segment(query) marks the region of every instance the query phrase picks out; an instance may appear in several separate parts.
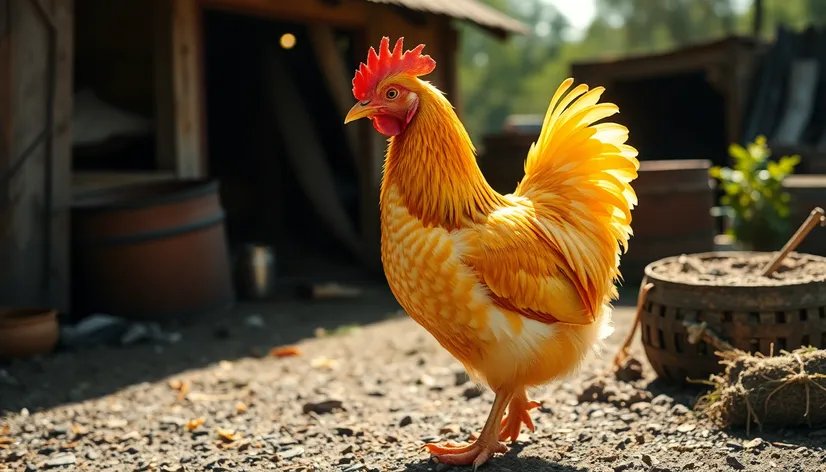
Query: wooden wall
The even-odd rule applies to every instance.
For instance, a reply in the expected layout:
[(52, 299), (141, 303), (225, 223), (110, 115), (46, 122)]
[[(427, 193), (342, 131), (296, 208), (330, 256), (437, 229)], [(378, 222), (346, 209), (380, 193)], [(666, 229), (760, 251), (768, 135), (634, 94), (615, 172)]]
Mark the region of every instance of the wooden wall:
[(69, 296), (69, 229), (72, 54), (72, 0), (33, 1), (29, 0), (0, 0), (0, 122), (3, 126), (0, 136), (0, 305), (47, 305), (62, 309), (68, 308)]

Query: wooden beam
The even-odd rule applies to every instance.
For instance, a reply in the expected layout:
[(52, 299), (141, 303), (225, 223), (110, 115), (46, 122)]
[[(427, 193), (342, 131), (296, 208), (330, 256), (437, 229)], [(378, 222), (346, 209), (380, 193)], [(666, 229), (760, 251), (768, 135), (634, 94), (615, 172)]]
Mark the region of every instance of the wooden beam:
[(200, 178), (207, 175), (204, 129), (204, 102), (202, 52), (203, 46), (201, 25), (202, 13), (198, 0), (155, 0), (155, 82), (157, 163), (159, 170), (175, 172), (179, 178)]
[(352, 27), (360, 27), (365, 25), (369, 4), (363, 0), (344, 0), (333, 3), (328, 1), (316, 0), (200, 0), (201, 4), (205, 7), (296, 22), (319, 22), (337, 26)]
[[(340, 116), (342, 123), (347, 113), (355, 102), (350, 86), (351, 78), (342, 57), (338, 52), (333, 31), (329, 26), (315, 23), (308, 26), (308, 34), (317, 59)], [(345, 132), (346, 145), (355, 165), (358, 166), (359, 152), (359, 139), (358, 126), (344, 126)]]
[(70, 243), (71, 231), (70, 223), (72, 192), (71, 180), (72, 176), (72, 108), (74, 61), (73, 39), (74, 35), (74, 0), (53, 0), (53, 9), (52, 14), (57, 32), (56, 65), (56, 87), (53, 108), (54, 118), (51, 154), (52, 165), (51, 186), (52, 208), (50, 269), (51, 283), (50, 298), (54, 307), (62, 311), (68, 311), (70, 307), (71, 277)]

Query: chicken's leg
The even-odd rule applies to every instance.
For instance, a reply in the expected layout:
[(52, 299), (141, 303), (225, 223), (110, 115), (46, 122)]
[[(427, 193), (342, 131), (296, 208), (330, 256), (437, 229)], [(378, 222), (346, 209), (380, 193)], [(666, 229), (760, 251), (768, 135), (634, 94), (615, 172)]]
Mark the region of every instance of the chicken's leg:
[(528, 400), (526, 392), (524, 388), (520, 388), (512, 397), (509, 404), (506, 417), (502, 420), (499, 437), (500, 441), (509, 441), (516, 442), (523, 423), (531, 431), (535, 430), (529, 411), (542, 405), (536, 401)]
[(442, 444), (428, 444), (424, 446), (441, 463), (452, 465), (466, 465), (473, 464), (474, 471), (496, 453), (505, 453), (509, 449), (499, 441), (499, 426), (507, 405), (513, 394), (509, 392), (498, 392), (496, 396), (491, 410), (479, 438), (469, 445), (461, 445), (449, 442)]

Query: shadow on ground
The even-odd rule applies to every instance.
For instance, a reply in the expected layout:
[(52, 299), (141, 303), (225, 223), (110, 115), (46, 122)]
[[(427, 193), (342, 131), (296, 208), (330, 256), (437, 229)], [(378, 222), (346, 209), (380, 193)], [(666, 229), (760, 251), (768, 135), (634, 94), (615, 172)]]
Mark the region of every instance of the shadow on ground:
[[(297, 300), (290, 291), (267, 303), (241, 303), (230, 309), (207, 314), (175, 329), (183, 335), (178, 343), (157, 345), (144, 344), (125, 347), (105, 347), (76, 351), (58, 351), (44, 358), (13, 361), (0, 365), (0, 415), (26, 408), (32, 412), (72, 402), (78, 402), (107, 395), (132, 385), (159, 380), (180, 372), (200, 368), (225, 360), (264, 355), (274, 346), (293, 343), (314, 336), (319, 326), (330, 332), (352, 325), (363, 325), (402, 315), (398, 304), (385, 284), (373, 283), (364, 287), (364, 295), (354, 299), (318, 301)], [(254, 314), (264, 322), (259, 326), (245, 322)]]
[[(511, 472), (515, 471), (534, 472), (589, 472), (588, 468), (576, 467), (559, 464), (555, 462), (535, 457), (517, 457), (519, 449), (514, 449), (503, 456), (497, 456), (488, 461), (488, 462), (478, 470), (486, 472)], [(435, 468), (435, 463), (430, 460), (427, 460), (409, 464), (403, 469), (406, 472), (432, 472)], [(472, 471), (472, 466), (458, 467), (451, 469), (457, 472)]]
[[(246, 357), (264, 355), (274, 346), (293, 343), (315, 336), (316, 329), (320, 327), (332, 332), (343, 327), (379, 322), (394, 316), (404, 316), (386, 284), (374, 282), (364, 286), (365, 292), (360, 298), (322, 301), (307, 301), (296, 299), (291, 291), (265, 303), (241, 303), (231, 309), (210, 313), (189, 321), (177, 329), (183, 336), (178, 343), (158, 345), (144, 344), (126, 347), (104, 347), (75, 351), (59, 351), (44, 358), (14, 361), (0, 365), (0, 414), (20, 411), (23, 407), (33, 412), (65, 404), (101, 397), (139, 383), (156, 381), (184, 371), (201, 368), (225, 360), (231, 361)], [(634, 305), (638, 288), (622, 287), (617, 306)], [(250, 326), (244, 321), (252, 315), (260, 315), (264, 326)]]

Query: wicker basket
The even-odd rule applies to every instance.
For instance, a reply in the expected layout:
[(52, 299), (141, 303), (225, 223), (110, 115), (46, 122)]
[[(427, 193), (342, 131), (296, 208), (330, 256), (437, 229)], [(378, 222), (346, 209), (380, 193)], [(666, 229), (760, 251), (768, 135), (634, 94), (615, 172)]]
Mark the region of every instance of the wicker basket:
[[(647, 358), (659, 377), (670, 382), (683, 383), (688, 379), (707, 379), (710, 374), (722, 371), (712, 347), (703, 342), (691, 345), (683, 321), (706, 322), (708, 327), (735, 347), (747, 351), (768, 354), (773, 343), (775, 350), (784, 349), (790, 350), (806, 344), (826, 349), (826, 281), (764, 286), (722, 286), (710, 284), (675, 282), (654, 274), (654, 267), (678, 258), (672, 257), (653, 262), (646, 267), (644, 284), (653, 283), (643, 305), (641, 316), (642, 340)], [(695, 259), (743, 254), (728, 252), (692, 254)], [(810, 256), (825, 261), (824, 257)]]

